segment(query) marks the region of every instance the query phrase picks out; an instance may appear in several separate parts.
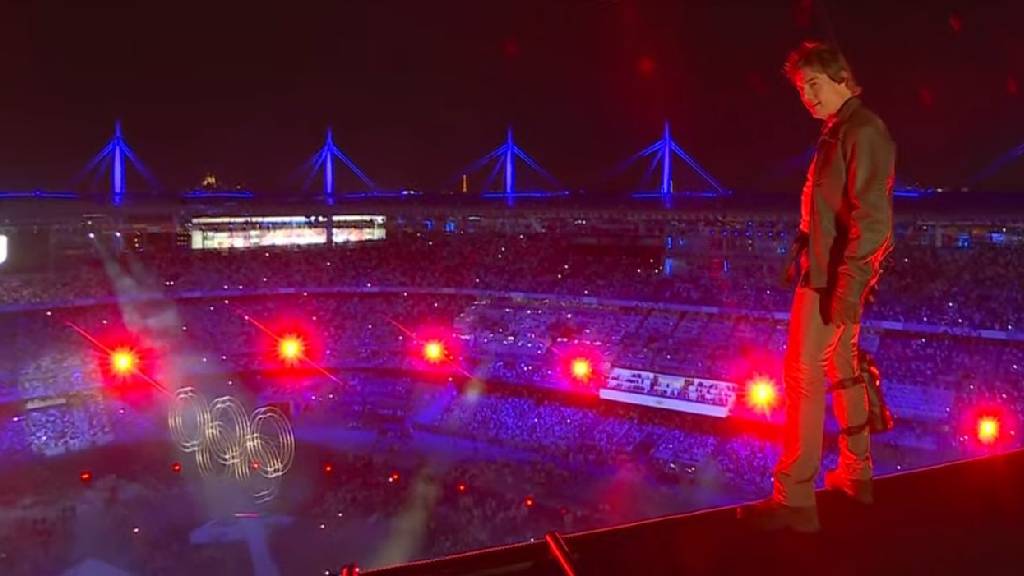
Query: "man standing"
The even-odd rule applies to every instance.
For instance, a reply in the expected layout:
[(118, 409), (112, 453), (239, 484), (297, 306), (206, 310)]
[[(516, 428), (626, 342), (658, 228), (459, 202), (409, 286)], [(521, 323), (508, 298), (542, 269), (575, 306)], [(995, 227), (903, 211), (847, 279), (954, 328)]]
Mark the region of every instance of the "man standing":
[[(840, 51), (824, 43), (806, 42), (789, 55), (783, 71), (798, 91), (805, 108), (824, 124), (802, 194), (800, 228), (793, 246), (795, 259), (786, 275), (798, 281), (791, 310), (784, 366), (784, 380), (787, 405), (782, 455), (775, 470), (772, 498), (740, 509), (739, 516), (751, 525), (763, 529), (787, 528), (803, 532), (817, 532), (820, 528), (814, 494), (814, 481), (820, 468), (826, 391), (832, 394), (835, 415), (840, 425), (838, 469), (825, 473), (826, 488), (838, 490), (864, 504), (872, 503), (872, 465), (869, 444), (867, 391), (858, 363), (858, 338), (864, 302), (879, 276), (882, 261), (892, 248), (892, 190), (895, 148), (884, 123), (857, 98), (861, 91)], [(831, 384), (825, 389), (826, 374)]]

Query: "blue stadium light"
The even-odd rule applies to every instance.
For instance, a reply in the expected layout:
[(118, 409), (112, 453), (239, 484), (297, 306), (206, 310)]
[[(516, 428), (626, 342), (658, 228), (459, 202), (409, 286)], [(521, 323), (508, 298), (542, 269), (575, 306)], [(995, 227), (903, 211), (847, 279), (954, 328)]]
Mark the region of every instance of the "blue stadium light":
[(931, 188), (927, 188), (915, 185), (899, 184), (898, 182), (893, 189), (893, 194), (895, 197), (915, 199), (927, 198), (935, 193), (937, 189)]
[(514, 199), (517, 198), (545, 198), (562, 197), (570, 195), (568, 191), (557, 191), (553, 192), (543, 191), (514, 191), (511, 195), (505, 192), (485, 193), (481, 195), (482, 198), (489, 199), (506, 199), (510, 197)]
[(191, 190), (184, 195), (185, 199), (193, 200), (208, 199), (230, 199), (243, 200), (252, 199), (254, 196), (252, 192), (247, 190), (218, 191)]
[(418, 191), (406, 189), (399, 191), (376, 191), (360, 193), (346, 193), (340, 196), (337, 200), (350, 200), (370, 198), (402, 198), (421, 195), (422, 194)]
[(61, 199), (72, 200), (78, 198), (77, 194), (70, 192), (50, 192), (39, 190), (35, 190), (30, 192), (22, 192), (18, 191), (6, 192), (0, 192), (0, 199), (8, 199), (12, 200), (25, 199)]

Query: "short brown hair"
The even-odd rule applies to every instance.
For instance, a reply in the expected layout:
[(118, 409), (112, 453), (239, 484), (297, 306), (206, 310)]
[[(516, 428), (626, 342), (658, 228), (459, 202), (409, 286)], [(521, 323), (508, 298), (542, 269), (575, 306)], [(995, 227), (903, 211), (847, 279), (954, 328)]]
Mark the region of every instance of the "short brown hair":
[(805, 68), (824, 73), (837, 83), (846, 82), (846, 85), (854, 95), (861, 94), (862, 88), (857, 82), (848, 63), (840, 51), (833, 45), (817, 41), (805, 41), (796, 49), (790, 52), (783, 67), (783, 73), (791, 82), (795, 82), (795, 78), (800, 69)]

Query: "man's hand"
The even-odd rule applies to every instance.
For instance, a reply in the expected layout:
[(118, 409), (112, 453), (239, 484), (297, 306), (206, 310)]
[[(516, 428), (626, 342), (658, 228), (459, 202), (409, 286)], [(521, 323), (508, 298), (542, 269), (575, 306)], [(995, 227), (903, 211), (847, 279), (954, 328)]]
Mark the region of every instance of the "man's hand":
[(891, 190), (894, 172), (895, 154), (894, 146), (884, 125), (879, 122), (853, 126), (842, 142), (843, 157), (847, 159), (847, 171), (849, 175), (845, 197), (849, 203), (849, 228), (847, 242), (837, 270), (832, 310), (836, 321), (847, 323), (859, 323), (864, 304), (868, 299), (871, 285), (877, 280), (881, 264), (893, 246)]
[(875, 302), (878, 290), (878, 280), (869, 285), (865, 299), (865, 304), (872, 304)]
[(789, 249), (786, 260), (779, 278), (780, 285), (784, 288), (792, 288), (795, 282), (800, 278), (802, 265), (801, 264), (803, 252), (807, 249), (809, 242), (809, 236), (803, 232), (798, 232)]
[(796, 281), (798, 277), (800, 269), (799, 260), (799, 255), (795, 258), (789, 258), (787, 261), (787, 265), (785, 265), (779, 278), (779, 283), (782, 288), (791, 288)]

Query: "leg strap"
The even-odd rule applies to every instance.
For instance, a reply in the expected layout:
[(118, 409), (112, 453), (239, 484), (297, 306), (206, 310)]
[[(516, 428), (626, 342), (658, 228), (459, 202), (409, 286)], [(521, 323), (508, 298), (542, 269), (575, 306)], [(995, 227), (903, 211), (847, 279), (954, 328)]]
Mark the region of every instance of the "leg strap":
[[(866, 384), (866, 380), (863, 373), (854, 377), (842, 379), (832, 384), (827, 390), (833, 393), (838, 392)], [(847, 436), (854, 436), (866, 431), (870, 422), (866, 421), (859, 425), (849, 426), (840, 430), (840, 434)]]
[(830, 392), (835, 392), (866, 384), (866, 380), (863, 374), (861, 374), (853, 377), (842, 379), (830, 385), (827, 391)]
[(865, 431), (869, 427), (869, 422), (866, 420), (863, 424), (855, 426), (851, 426), (844, 428), (840, 430), (840, 434), (847, 436), (854, 436), (859, 434)]

